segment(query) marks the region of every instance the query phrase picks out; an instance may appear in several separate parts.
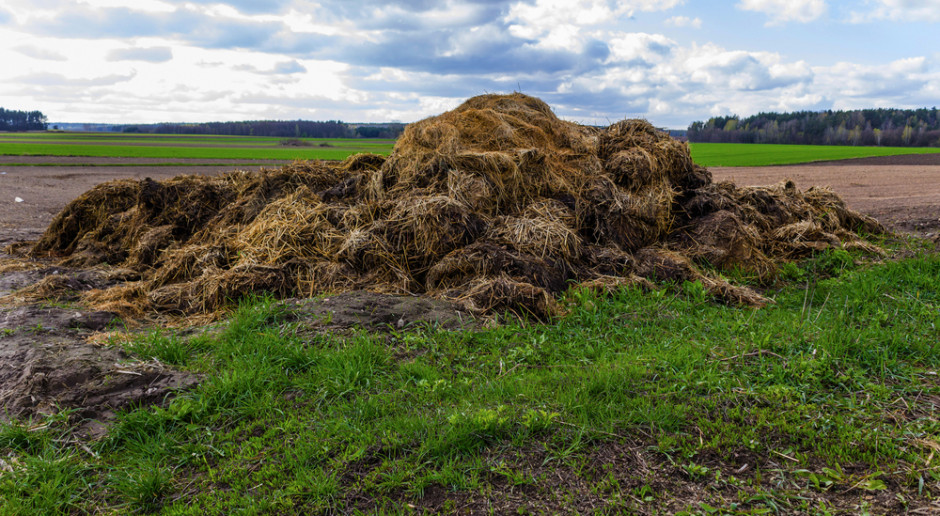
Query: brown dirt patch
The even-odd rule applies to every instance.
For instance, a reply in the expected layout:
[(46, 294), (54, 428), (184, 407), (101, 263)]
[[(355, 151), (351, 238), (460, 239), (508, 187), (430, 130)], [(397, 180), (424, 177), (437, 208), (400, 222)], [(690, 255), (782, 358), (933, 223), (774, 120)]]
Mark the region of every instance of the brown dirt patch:
[(4, 155), (0, 157), (0, 170), (7, 170), (2, 168), (6, 164), (16, 164), (15, 166), (43, 165), (50, 164), (65, 166), (84, 166), (88, 165), (107, 166), (123, 166), (137, 164), (141, 165), (171, 163), (191, 164), (196, 165), (208, 163), (221, 164), (271, 165), (276, 164), (287, 164), (291, 160), (277, 160), (197, 158), (148, 158), (114, 157), (64, 156), (26, 156)]
[[(35, 239), (48, 227), (52, 220), (69, 202), (100, 183), (121, 179), (134, 179), (139, 180), (149, 177), (155, 180), (169, 179), (183, 174), (214, 175), (235, 169), (254, 170), (261, 168), (258, 164), (248, 165), (191, 166), (157, 167), (153, 166), (115, 167), (102, 166), (84, 167), (48, 167), (40, 166), (18, 167), (0, 167), (0, 249), (16, 240)], [(23, 202), (14, 202), (18, 196)], [(122, 158), (123, 163), (131, 162)]]
[[(851, 159), (832, 161), (827, 161), (812, 163), (812, 165), (825, 166), (863, 166), (878, 165), (895, 166), (904, 165), (927, 166), (940, 166), (940, 152), (935, 153), (883, 156)], [(802, 166), (800, 165), (786, 165), (789, 166)]]
[(402, 296), (383, 294), (365, 291), (357, 291), (314, 299), (298, 300), (288, 303), (293, 312), (291, 317), (302, 322), (304, 327), (318, 331), (354, 328), (361, 328), (374, 331), (392, 331), (416, 329), (426, 327), (452, 330), (477, 328), (477, 323), (473, 316), (454, 303), (420, 296)]
[(85, 340), (91, 333), (103, 330), (116, 323), (114, 314), (106, 312), (85, 312), (69, 309), (28, 306), (0, 310), (0, 399), (4, 400), (0, 420), (34, 417), (67, 409), (77, 409), (76, 415), (85, 420), (80, 429), (96, 435), (103, 430), (102, 424), (114, 418), (116, 410), (135, 405), (159, 403), (176, 390), (194, 386), (200, 380), (196, 375), (173, 370), (156, 361), (144, 361), (131, 357), (119, 349), (92, 344)]
[(874, 217), (893, 230), (916, 233), (921, 236), (932, 237), (940, 233), (940, 154), (893, 156), (786, 166), (750, 167), (714, 167), (710, 169), (716, 181), (730, 180), (740, 185), (764, 185), (790, 178), (800, 189), (815, 185), (827, 185), (840, 195), (849, 207)]
[[(174, 147), (197, 148), (217, 148), (221, 147), (230, 148), (271, 148), (273, 145), (254, 144), (236, 144), (213, 142), (191, 142), (169, 141), (164, 142), (152, 140), (128, 141), (103, 141), (83, 140), (80, 145), (91, 146), (120, 146), (147, 147)], [(4, 143), (36, 144), (37, 141), (33, 139), (13, 140), (15, 139), (5, 139)], [(75, 141), (42, 141), (42, 145), (75, 145)]]

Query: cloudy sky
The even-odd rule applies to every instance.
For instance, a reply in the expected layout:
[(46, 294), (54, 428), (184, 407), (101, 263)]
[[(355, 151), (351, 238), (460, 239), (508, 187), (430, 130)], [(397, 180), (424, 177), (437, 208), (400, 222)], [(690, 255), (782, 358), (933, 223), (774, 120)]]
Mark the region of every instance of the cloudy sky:
[(383, 0), (207, 0), (4, 0), (0, 5), (0, 107), (43, 111), (54, 122), (134, 122), (292, 119), (363, 121), (412, 121), (452, 108), (470, 95), (517, 90), (543, 98), (565, 119), (602, 125), (624, 117), (645, 117), (658, 126), (681, 128), (714, 115), (747, 115), (762, 111), (839, 109), (869, 107), (934, 107), (940, 103), (940, 0)]

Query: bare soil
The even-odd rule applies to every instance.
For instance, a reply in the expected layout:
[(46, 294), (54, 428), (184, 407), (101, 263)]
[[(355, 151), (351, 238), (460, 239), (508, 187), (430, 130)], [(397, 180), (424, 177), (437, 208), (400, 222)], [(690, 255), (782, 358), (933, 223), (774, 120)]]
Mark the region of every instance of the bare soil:
[(469, 313), (462, 311), (458, 305), (444, 301), (420, 296), (402, 296), (382, 294), (365, 291), (356, 291), (338, 295), (304, 300), (296, 300), (288, 303), (293, 318), (301, 322), (304, 327), (317, 331), (333, 331), (354, 328), (361, 328), (373, 331), (398, 331), (429, 327), (452, 330), (477, 328), (477, 322)]
[[(143, 179), (147, 177), (156, 180), (163, 180), (183, 174), (213, 175), (238, 169), (247, 170), (256, 170), (262, 167), (255, 162), (251, 164), (237, 164), (213, 166), (95, 166), (89, 167), (67, 166), (42, 166), (4, 167), (0, 163), (0, 249), (17, 240), (36, 239), (50, 223), (55, 215), (68, 203), (99, 183), (119, 179)], [(121, 158), (125, 164), (130, 160)], [(23, 202), (16, 202), (16, 198), (20, 198)], [(42, 157), (46, 160), (55, 158)]]
[[(216, 148), (220, 147), (219, 143), (213, 142), (191, 142), (169, 141), (164, 142), (158, 141), (149, 140), (145, 141), (83, 141), (80, 145), (93, 146), (122, 146), (145, 147), (175, 147), (198, 148)], [(3, 142), (8, 143), (33, 144), (40, 143), (44, 145), (75, 145), (75, 142), (67, 141), (47, 141), (39, 142), (30, 139), (18, 140), (8, 139)], [(271, 147), (271, 145), (257, 144), (222, 144), (227, 148), (244, 148), (253, 149)]]
[(801, 190), (813, 186), (829, 186), (844, 199), (851, 208), (874, 217), (893, 230), (913, 233), (927, 237), (936, 237), (940, 232), (940, 154), (890, 156), (796, 165), (757, 167), (710, 167), (715, 181), (730, 180), (740, 185), (764, 185), (790, 178)]
[(23, 419), (73, 409), (81, 422), (80, 430), (91, 435), (99, 435), (118, 410), (133, 405), (160, 403), (177, 390), (194, 386), (200, 380), (197, 375), (171, 369), (156, 361), (131, 357), (116, 347), (103, 347), (84, 340), (92, 333), (106, 329), (116, 322), (113, 314), (106, 312), (85, 312), (64, 308), (28, 306), (0, 310), (0, 397), (3, 401), (0, 419)]
[(4, 170), (4, 164), (16, 164), (16, 166), (45, 165), (56, 165), (65, 167), (76, 166), (80, 167), (97, 166), (117, 166), (174, 163), (198, 165), (208, 163), (230, 165), (273, 165), (290, 163), (290, 160), (227, 159), (189, 158), (149, 158), (68, 156), (17, 156), (1, 155), (0, 160), (0, 170)]

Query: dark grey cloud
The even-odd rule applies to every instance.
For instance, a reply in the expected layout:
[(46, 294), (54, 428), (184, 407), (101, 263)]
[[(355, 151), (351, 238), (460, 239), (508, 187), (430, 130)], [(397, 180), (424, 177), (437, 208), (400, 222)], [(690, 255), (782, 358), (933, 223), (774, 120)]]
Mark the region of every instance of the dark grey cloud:
[(74, 6), (61, 10), (55, 18), (33, 20), (29, 28), (36, 33), (63, 38), (98, 38), (174, 37), (192, 44), (212, 48), (254, 48), (262, 46), (274, 34), (286, 28), (282, 23), (244, 20), (229, 18), (215, 17), (185, 9), (178, 10), (168, 13), (147, 13), (127, 8), (103, 8), (95, 9), (79, 6)]
[(52, 50), (33, 46), (19, 46), (12, 49), (24, 55), (37, 59), (53, 61), (66, 61), (67, 59), (65, 56)]
[(504, 74), (525, 75), (531, 73), (585, 73), (600, 67), (610, 53), (605, 43), (596, 41), (577, 51), (538, 48), (530, 42), (492, 28), (488, 28), (480, 35), (471, 39), (455, 31), (445, 30), (408, 33), (384, 32), (376, 41), (362, 41), (354, 37), (311, 35), (294, 35), (287, 39), (272, 40), (266, 49), (311, 58), (340, 61), (359, 66), (399, 68), (410, 71), (422, 71), (440, 74)]
[(173, 56), (172, 50), (168, 47), (153, 47), (149, 48), (137, 48), (115, 49), (110, 51), (107, 56), (107, 60), (112, 61), (142, 61), (156, 63), (165, 62), (171, 60)]
[[(426, 13), (437, 10), (468, 6), (489, 13), (505, 12), (513, 2), (509, 0), (462, 0), (446, 3), (436, 0), (359, 0), (355, 1), (341, 0), (312, 1), (308, 0), (269, 0), (265, 1), (249, 0), (169, 0), (173, 4), (181, 8), (187, 4), (200, 5), (208, 5), (223, 4), (234, 8), (242, 14), (280, 14), (291, 8), (303, 12), (315, 12), (318, 18), (334, 20), (348, 20), (355, 21), (357, 26), (372, 28), (404, 28), (412, 25), (416, 20), (413, 15)], [(412, 16), (399, 16), (398, 13), (404, 13)]]
[[(516, 2), (508, 0), (463, 0), (447, 3), (436, 0), (361, 0), (353, 2), (337, 0), (320, 2), (323, 12), (331, 12), (340, 17), (353, 20), (366, 18), (366, 15), (373, 15), (383, 12), (389, 12), (402, 11), (413, 14), (420, 14), (441, 9), (445, 7), (467, 6), (480, 9), (489, 13), (498, 12), (507, 12), (510, 5)], [(529, 0), (531, 4), (535, 0)]]
[[(444, 17), (440, 16), (431, 16), (431, 10), (442, 8), (439, 2), (428, 6), (417, 6), (379, 3), (373, 8), (368, 16), (362, 16), (362, 11), (357, 15), (355, 11), (347, 13), (342, 19), (347, 20), (356, 20), (358, 26), (364, 29), (373, 30), (388, 30), (400, 32), (408, 32), (430, 30), (438, 30), (444, 28), (456, 29), (473, 27), (495, 23), (500, 23), (508, 9), (507, 2), (482, 3), (478, 2), (463, 2), (465, 8), (470, 8), (460, 16), (453, 15)], [(341, 15), (343, 11), (339, 10), (334, 15)]]
[(351, 88), (380, 95), (391, 93), (412, 94), (428, 97), (467, 97), (487, 93), (518, 91), (537, 96), (555, 91), (558, 86), (558, 79), (550, 76), (534, 77), (493, 78), (481, 75), (437, 75), (426, 73), (416, 74), (400, 80), (374, 75), (377, 70), (371, 69), (347, 75), (346, 82)]

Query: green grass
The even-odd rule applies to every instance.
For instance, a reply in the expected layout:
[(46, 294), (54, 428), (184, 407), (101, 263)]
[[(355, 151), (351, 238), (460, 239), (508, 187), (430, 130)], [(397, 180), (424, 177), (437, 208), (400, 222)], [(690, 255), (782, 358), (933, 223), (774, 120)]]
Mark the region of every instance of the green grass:
[[(114, 167), (206, 167), (210, 166), (227, 167), (235, 167), (245, 162), (228, 160), (227, 161), (211, 162), (149, 162), (144, 164), (138, 163), (83, 163), (79, 162), (59, 163), (50, 162), (50, 163), (35, 162), (29, 163), (0, 163), (0, 167), (59, 167), (63, 168)], [(257, 160), (246, 164), (252, 166), (257, 164), (261, 165), (269, 163), (273, 166), (279, 164), (278, 160)]]
[(940, 153), (940, 148), (884, 147), (791, 145), (758, 144), (690, 143), (693, 160), (700, 165), (708, 167), (715, 166), (741, 167), (792, 164), (866, 157), (932, 153)]
[[(0, 134), (0, 142), (5, 141), (69, 142), (89, 142), (152, 143), (157, 144), (170, 142), (175, 143), (225, 145), (277, 144), (285, 138), (277, 137), (267, 137), (212, 135), (147, 134), (129, 133), (94, 133), (72, 132), (67, 133), (47, 132), (29, 132), (25, 133), (7, 132)], [(323, 142), (344, 144), (351, 143), (358, 143), (368, 145), (386, 145), (395, 143), (393, 139), (321, 138), (299, 138), (314, 144)]]
[(279, 160), (312, 159), (341, 160), (352, 154), (364, 152), (388, 154), (394, 144), (393, 140), (343, 139), (302, 139), (312, 146), (296, 147), (280, 146), (281, 138), (236, 137), (230, 136), (144, 135), (127, 135), (107, 133), (0, 133), (0, 155), (15, 156), (55, 156), (110, 157), (174, 159), (204, 159), (209, 160), (234, 159)]
[(475, 499), (496, 502), (529, 497), (550, 512), (569, 512), (579, 500), (591, 499), (608, 512), (783, 513), (826, 512), (826, 494), (855, 498), (858, 504), (888, 488), (907, 503), (940, 494), (940, 460), (928, 445), (940, 436), (937, 414), (940, 325), (940, 256), (931, 253), (865, 267), (842, 252), (821, 255), (787, 271), (797, 282), (772, 295), (777, 304), (761, 310), (730, 308), (705, 300), (700, 289), (691, 284), (650, 293), (628, 288), (609, 298), (575, 290), (566, 298), (571, 314), (552, 325), (515, 324), (474, 332), (419, 331), (388, 336), (311, 334), (285, 316), (278, 304), (267, 298), (245, 301), (221, 331), (187, 337), (168, 332), (149, 332), (127, 346), (129, 351), (206, 374), (203, 384), (162, 408), (143, 408), (124, 413), (105, 438), (84, 450), (71, 439), (62, 416), (34, 432), (19, 424), (0, 426), (0, 456), (18, 465), (0, 478), (0, 513), (162, 511), (167, 514), (322, 513), (352, 510), (410, 513), (409, 504), (424, 507), (433, 491), (453, 500), (427, 510), (448, 510)]
[(359, 152), (369, 152), (384, 154), (390, 153), (390, 148), (374, 146), (355, 145), (325, 148), (316, 147), (284, 148), (193, 147), (110, 145), (31, 144), (0, 143), (0, 155), (29, 156), (66, 156), (99, 157), (155, 158), (168, 159), (231, 159), (286, 160), (309, 159), (340, 160)]

